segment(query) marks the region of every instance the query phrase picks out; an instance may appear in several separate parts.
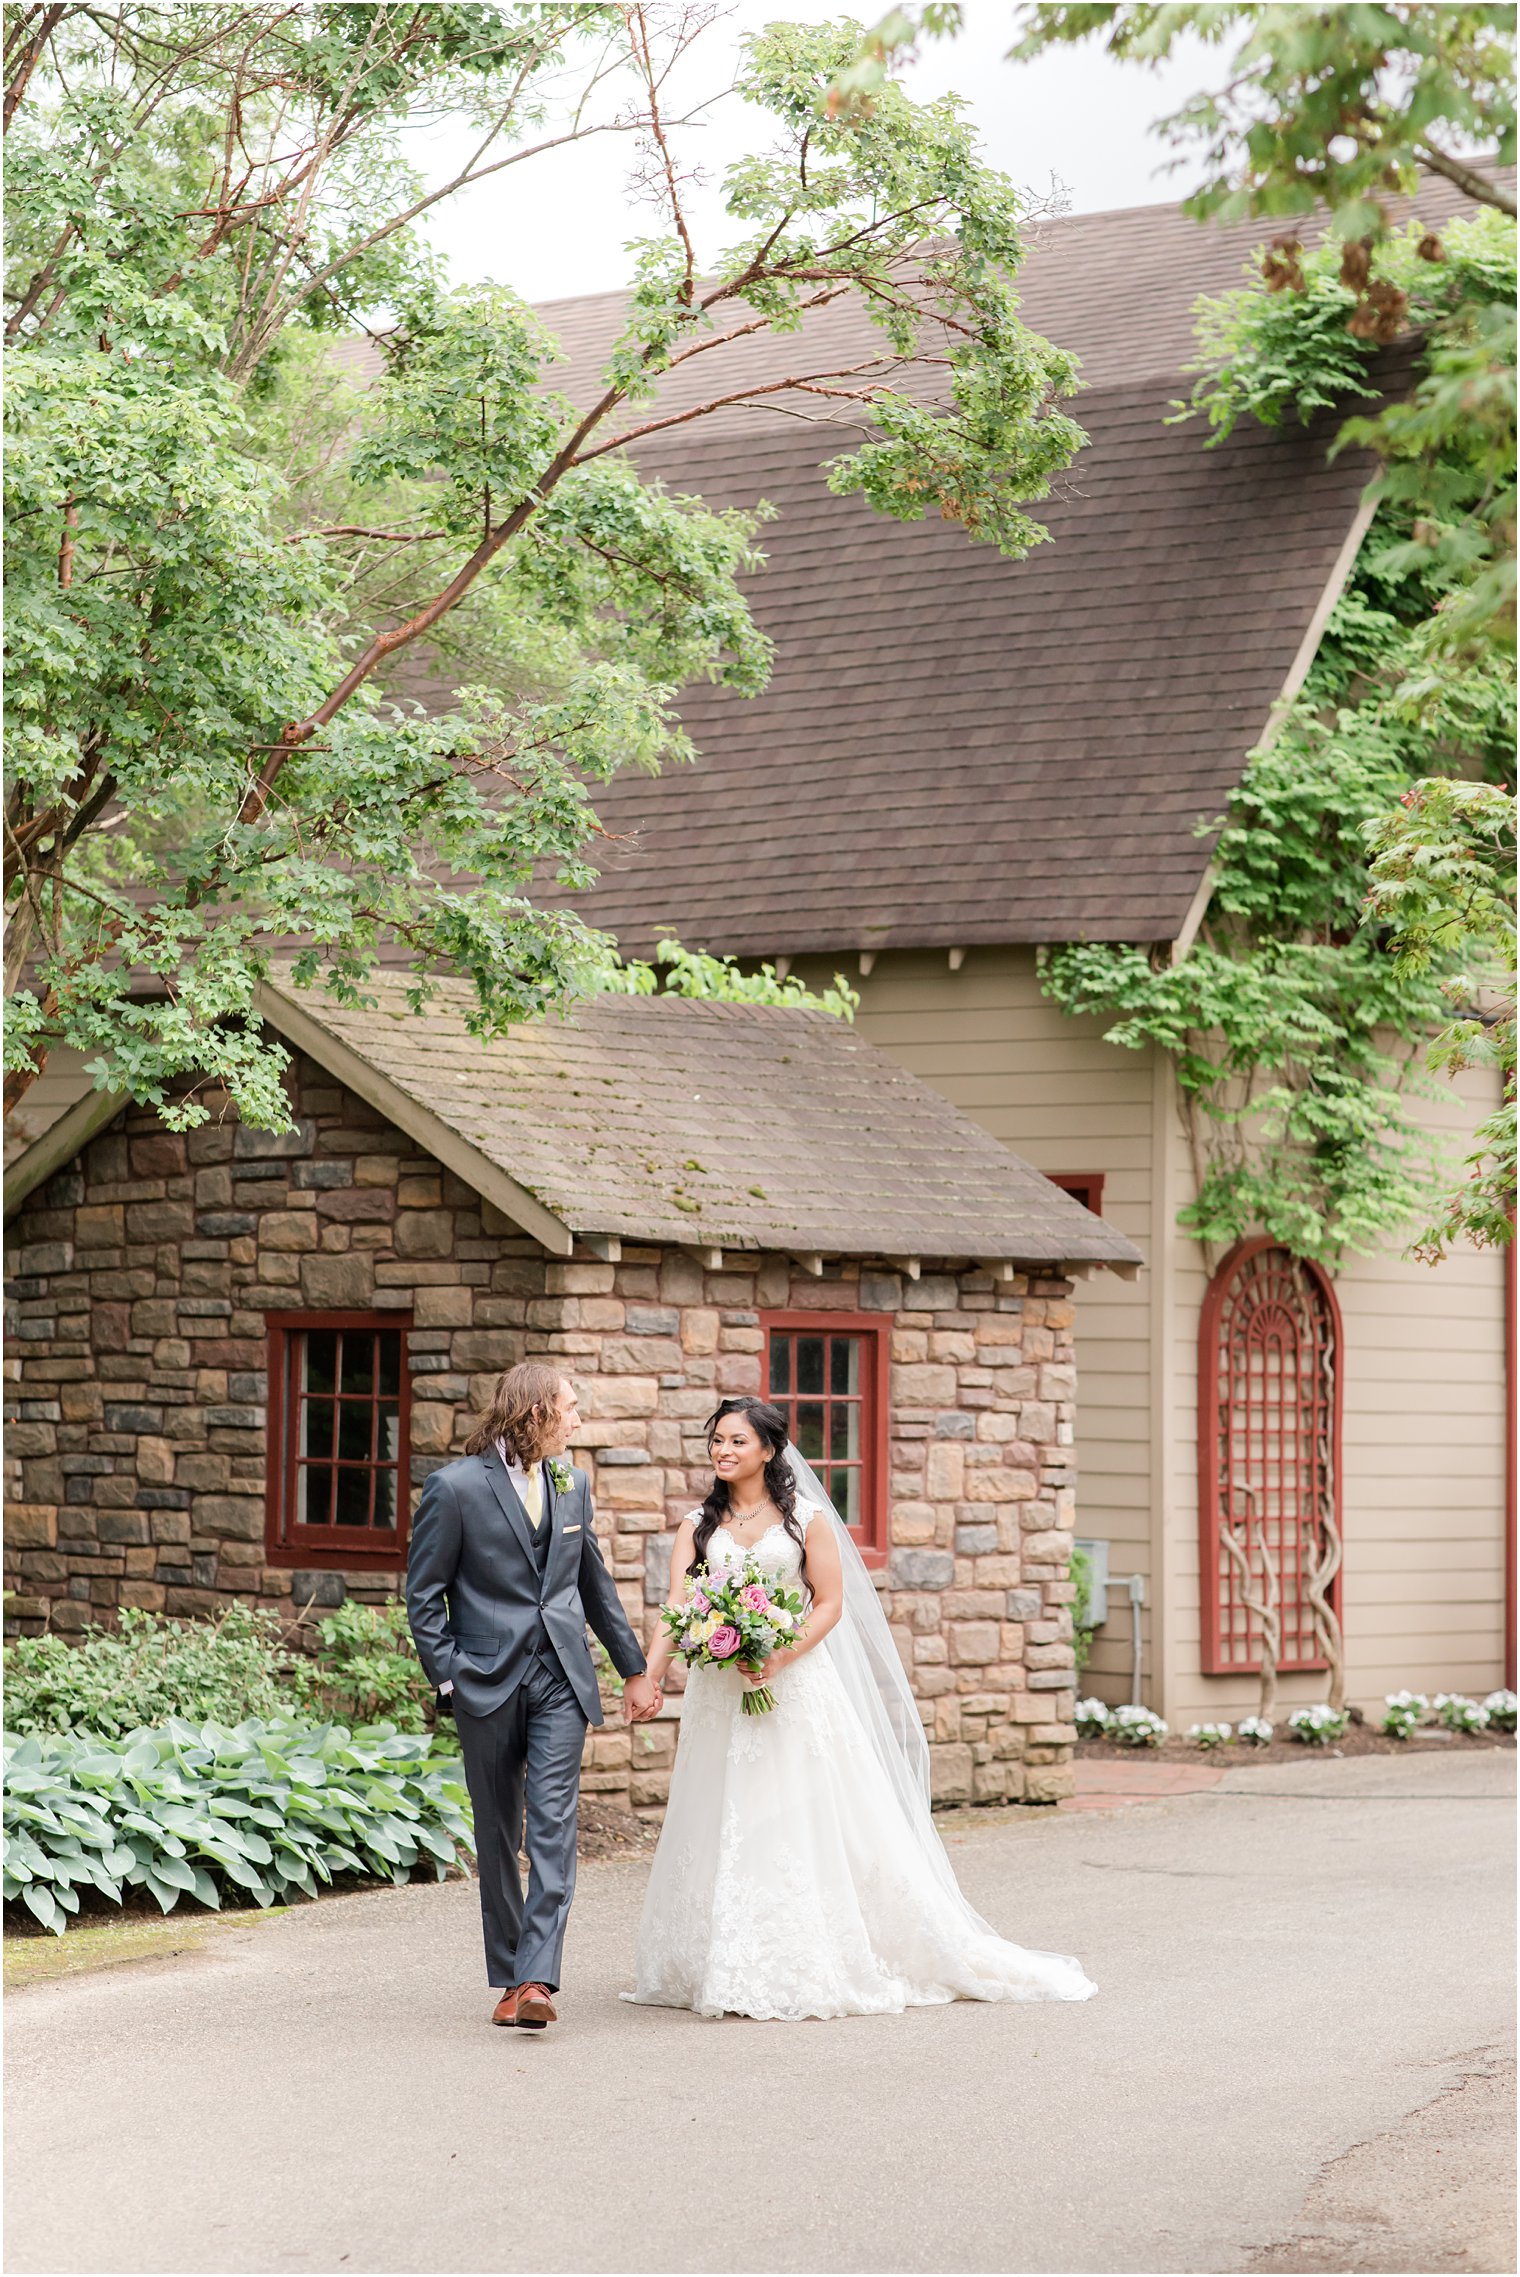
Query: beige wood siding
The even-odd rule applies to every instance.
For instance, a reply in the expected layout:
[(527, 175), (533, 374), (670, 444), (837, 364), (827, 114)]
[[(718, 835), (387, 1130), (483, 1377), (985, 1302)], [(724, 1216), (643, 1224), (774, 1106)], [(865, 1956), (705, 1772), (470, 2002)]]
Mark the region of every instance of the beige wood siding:
[[(1068, 1018), (1041, 993), (1033, 949), (970, 949), (960, 970), (952, 973), (945, 952), (883, 952), (867, 977), (846, 970), (863, 1001), (856, 1021), (862, 1032), (1042, 1171), (1104, 1174), (1104, 1215), (1149, 1254), (1152, 1230), (1153, 1077), (1151, 1055), (1118, 1050), (1104, 1042), (1099, 1023)], [(1112, 1573), (1144, 1575), (1143, 1655), (1151, 1663), (1151, 1420), (1160, 1393), (1150, 1368), (1150, 1274), (1130, 1283), (1100, 1271), (1077, 1286), (1078, 1414), (1078, 1533), (1109, 1540)], [(1097, 1639), (1086, 1681), (1114, 1699), (1128, 1697), (1131, 1613), (1122, 1588), (1110, 1594), (1110, 1620)], [(817, 987), (841, 960), (807, 960), (795, 969)]]
[[(1461, 1248), (1435, 1269), (1407, 1259), (1392, 1245), (1376, 1255), (1348, 1259), (1333, 1276), (1344, 1326), (1343, 1487), (1348, 1698), (1366, 1711), (1380, 1710), (1386, 1693), (1399, 1688), (1481, 1694), (1502, 1683), (1505, 1511), (1503, 1261), (1499, 1253)], [(1169, 1276), (1177, 1300), (1168, 1349), (1168, 1435), (1175, 1451), (1167, 1482), (1167, 1555), (1172, 1577), (1171, 1666), (1162, 1711), (1175, 1726), (1252, 1711), (1255, 1682), (1200, 1674), (1196, 1456), (1198, 1321), (1208, 1277), (1198, 1247), (1178, 1233), (1171, 1244)], [(1440, 1101), (1416, 1101), (1418, 1116), (1459, 1150), (1463, 1134), (1486, 1109), (1492, 1081), (1475, 1077)], [(1280, 1685), (1285, 1709), (1324, 1697), (1324, 1677), (1297, 1674)], [(1192, 1184), (1180, 1117), (1170, 1117), (1171, 1172), (1185, 1192)]]

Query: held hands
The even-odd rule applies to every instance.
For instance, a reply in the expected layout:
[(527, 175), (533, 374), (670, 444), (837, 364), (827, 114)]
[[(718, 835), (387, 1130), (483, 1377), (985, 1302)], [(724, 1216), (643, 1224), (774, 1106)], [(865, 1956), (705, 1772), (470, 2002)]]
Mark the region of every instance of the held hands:
[(623, 1693), (623, 1717), (626, 1724), (650, 1720), (658, 1714), (663, 1702), (663, 1691), (658, 1682), (645, 1672), (627, 1679)]

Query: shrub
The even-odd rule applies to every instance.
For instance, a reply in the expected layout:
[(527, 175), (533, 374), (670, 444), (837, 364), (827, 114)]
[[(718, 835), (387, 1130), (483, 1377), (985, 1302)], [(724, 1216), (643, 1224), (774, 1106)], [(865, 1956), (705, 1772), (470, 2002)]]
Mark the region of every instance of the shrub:
[(404, 1605), (397, 1600), (375, 1605), (351, 1600), (316, 1624), (322, 1650), (315, 1659), (297, 1659), (288, 1680), (293, 1697), (315, 1717), (362, 1725), (385, 1719), (401, 1732), (418, 1733), (427, 1730), (434, 1694), (415, 1651)]
[(1075, 1666), (1079, 1673), (1088, 1666), (1094, 1631), (1090, 1616), (1093, 1569), (1090, 1554), (1080, 1546), (1073, 1549), (1068, 1578), (1076, 1586), (1076, 1594), (1071, 1607), (1071, 1617), (1073, 1622)]
[(1348, 1712), (1341, 1710), (1334, 1710), (1325, 1702), (1293, 1711), (1288, 1718), (1289, 1736), (1304, 1745), (1331, 1746), (1344, 1736), (1349, 1722)]
[(1212, 1722), (1192, 1725), (1189, 1729), (1187, 1737), (1199, 1747), (1206, 1750), (1212, 1750), (1231, 1743), (1233, 1737), (1232, 1726), (1227, 1722)]
[(311, 1727), (286, 1716), (245, 1721), (234, 1728), (172, 1719), (119, 1741), (79, 1734), (31, 1735), (6, 1744), (4, 1898), (23, 1902), (42, 1925), (60, 1935), (78, 1910), (80, 1889), (92, 1889), (119, 1905), (124, 1887), (146, 1887), (166, 1913), (187, 1896), (214, 1909), (228, 1890), (264, 1906), (296, 1890), (310, 1897), (340, 1873), (405, 1882), (416, 1864), (431, 1861), (440, 1880), (471, 1837), (467, 1797), (450, 1766), (433, 1755), (426, 1740), (379, 1726), (352, 1734), (339, 1726)]
[(1167, 1735), (1169, 1727), (1165, 1721), (1149, 1709), (1142, 1706), (1124, 1705), (1112, 1711), (1108, 1727), (1109, 1735), (1123, 1744), (1136, 1747), (1158, 1747)]
[(18, 1639), (5, 1648), (5, 1727), (10, 1734), (90, 1730), (113, 1738), (181, 1715), (195, 1723), (208, 1720), (236, 1724), (250, 1717), (276, 1716), (289, 1703), (282, 1693), (280, 1631), (274, 1615), (234, 1602), (215, 1621), (179, 1621), (136, 1609), (123, 1609), (118, 1627), (87, 1626), (78, 1645), (54, 1635)]
[(1501, 1689), (1490, 1693), (1482, 1704), (1488, 1715), (1490, 1728), (1513, 1734), (1516, 1729), (1518, 1701), (1516, 1693), (1509, 1689)]
[(1270, 1743), (1273, 1737), (1274, 1727), (1268, 1719), (1253, 1715), (1241, 1719), (1236, 1728), (1237, 1739), (1249, 1745), (1264, 1746)]
[(1074, 1719), (1080, 1736), (1086, 1738), (1101, 1736), (1108, 1729), (1112, 1713), (1104, 1702), (1095, 1698), (1078, 1699), (1075, 1706)]
[(1445, 1728), (1455, 1732), (1478, 1733), (1486, 1729), (1491, 1721), (1488, 1709), (1467, 1696), (1438, 1694), (1432, 1704), (1438, 1722)]
[(1426, 1721), (1430, 1712), (1430, 1703), (1426, 1696), (1406, 1690), (1385, 1696), (1385, 1711), (1379, 1727), (1388, 1736), (1400, 1740), (1406, 1740), (1410, 1733)]

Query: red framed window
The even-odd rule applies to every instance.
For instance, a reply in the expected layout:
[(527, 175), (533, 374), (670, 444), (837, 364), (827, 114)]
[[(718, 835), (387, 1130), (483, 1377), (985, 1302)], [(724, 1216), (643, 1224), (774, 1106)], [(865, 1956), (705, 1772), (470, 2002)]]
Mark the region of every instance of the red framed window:
[(1325, 1641), (1339, 1631), (1343, 1548), (1341, 1491), (1342, 1329), (1334, 1288), (1319, 1267), (1261, 1237), (1241, 1243), (1224, 1259), (1208, 1290), (1200, 1323), (1199, 1454), (1202, 1647), (1205, 1674), (1252, 1673), (1261, 1666), (1264, 1620), (1275, 1632), (1275, 1665), (1284, 1672), (1325, 1668)]
[(1045, 1173), (1050, 1182), (1073, 1197), (1094, 1214), (1101, 1215), (1105, 1175), (1101, 1173)]
[(269, 1315), (269, 1409), (266, 1546), (271, 1562), (357, 1569), (397, 1567), (405, 1563), (409, 1508), (409, 1379), (405, 1360), (409, 1318), (391, 1313), (333, 1312)]
[(887, 1442), (890, 1320), (878, 1315), (780, 1312), (761, 1316), (765, 1343), (763, 1363), (767, 1397), (787, 1415), (790, 1437), (817, 1474), (869, 1563), (884, 1563), (887, 1549)]

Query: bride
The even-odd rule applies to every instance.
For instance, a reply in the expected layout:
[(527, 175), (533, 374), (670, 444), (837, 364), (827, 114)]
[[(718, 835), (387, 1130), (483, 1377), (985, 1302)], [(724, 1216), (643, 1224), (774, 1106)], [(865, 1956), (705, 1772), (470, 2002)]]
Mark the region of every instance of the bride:
[[(783, 1413), (756, 1397), (724, 1399), (707, 1428), (716, 1477), (703, 1505), (682, 1523), (673, 1550), (671, 1600), (681, 1603), (689, 1573), (738, 1565), (751, 1555), (777, 1583), (802, 1587), (810, 1606), (797, 1641), (769, 1656), (762, 1675), (777, 1703), (768, 1715), (740, 1712), (745, 1679), (737, 1670), (698, 1665), (688, 1673), (672, 1787), (641, 1921), (634, 2002), (784, 2020), (889, 2012), (955, 2000), (1086, 2000), (1096, 1989), (1074, 1959), (1006, 1943), (972, 1909), (960, 1891), (929, 1812), (928, 1750), (921, 1719), (867, 1569), (817, 1479), (787, 1438)], [(662, 1685), (674, 1648), (663, 1632), (650, 1653), (649, 1674)]]

